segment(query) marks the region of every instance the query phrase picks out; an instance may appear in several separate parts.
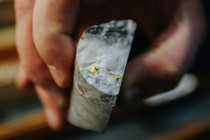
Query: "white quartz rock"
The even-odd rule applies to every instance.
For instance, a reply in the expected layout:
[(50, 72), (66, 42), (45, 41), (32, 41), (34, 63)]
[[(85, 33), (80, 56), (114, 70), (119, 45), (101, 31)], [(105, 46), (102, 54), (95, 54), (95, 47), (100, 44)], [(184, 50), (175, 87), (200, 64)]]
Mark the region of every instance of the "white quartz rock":
[(79, 41), (76, 54), (74, 80), (73, 88), (68, 116), (70, 123), (81, 128), (98, 131), (103, 131), (106, 127), (109, 120), (112, 108), (115, 104), (120, 89), (123, 76), (132, 43), (133, 38), (136, 27), (136, 23), (131, 20), (123, 20), (119, 21), (111, 21), (105, 24), (97, 25), (92, 26), (85, 30)]

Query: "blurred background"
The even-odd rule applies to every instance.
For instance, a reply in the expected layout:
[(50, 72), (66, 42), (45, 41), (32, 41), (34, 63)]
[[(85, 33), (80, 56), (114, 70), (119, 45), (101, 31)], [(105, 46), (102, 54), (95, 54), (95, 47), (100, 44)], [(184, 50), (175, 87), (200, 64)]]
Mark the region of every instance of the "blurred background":
[(106, 131), (102, 134), (89, 131), (85, 131), (74, 127), (68, 124), (59, 132), (52, 131), (48, 126), (46, 118), (41, 105), (33, 89), (30, 89), (26, 91), (20, 91), (15, 88), (14, 79), (19, 63), (15, 43), (15, 25), (13, 3), (12, 1), (2, 2), (0, 0), (0, 140), (7, 139), (23, 140), (28, 139), (32, 140), (39, 139), (66, 140), (108, 140), (125, 140), (130, 139), (134, 140), (145, 139), (163, 140), (198, 139), (210, 139), (210, 74), (208, 61), (209, 59), (203, 55), (206, 51), (201, 52), (196, 61), (189, 74), (185, 75), (176, 89), (144, 100), (142, 106), (136, 111), (131, 113), (127, 113), (114, 109), (110, 123)]

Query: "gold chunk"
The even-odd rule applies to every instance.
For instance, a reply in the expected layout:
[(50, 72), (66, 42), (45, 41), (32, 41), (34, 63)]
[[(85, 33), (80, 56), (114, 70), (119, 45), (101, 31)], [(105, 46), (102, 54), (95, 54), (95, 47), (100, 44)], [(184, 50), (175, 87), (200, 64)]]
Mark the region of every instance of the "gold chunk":
[(99, 67), (93, 66), (89, 66), (88, 69), (88, 71), (92, 74), (99, 73)]

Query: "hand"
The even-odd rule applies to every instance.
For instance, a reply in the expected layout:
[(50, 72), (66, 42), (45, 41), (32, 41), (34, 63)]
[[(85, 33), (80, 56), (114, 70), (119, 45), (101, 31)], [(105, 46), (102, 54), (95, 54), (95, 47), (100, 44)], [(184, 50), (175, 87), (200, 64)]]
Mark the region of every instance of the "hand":
[(15, 0), (16, 28), (16, 40), (18, 52), (20, 60), (21, 68), (17, 83), (20, 88), (23, 88), (27, 86), (29, 82), (33, 83), (38, 95), (42, 102), (46, 111), (50, 126), (55, 129), (59, 129), (63, 124), (66, 117), (66, 109), (69, 95), (65, 93), (68, 87), (69, 88), (71, 84), (75, 51), (74, 43), (70, 35), (73, 31), (77, 12), (79, 5), (79, 0), (52, 0), (48, 1), (36, 0)]
[[(161, 18), (167, 8), (165, 7), (164, 3), (160, 4), (161, 9), (163, 9), (163, 13), (157, 17), (157, 21), (149, 22), (144, 28), (152, 40), (152, 44), (149, 50), (144, 53), (131, 61), (127, 67), (125, 78), (122, 91), (119, 102), (121, 106), (129, 109), (137, 107), (142, 104), (142, 99), (155, 94), (167, 91), (172, 89), (176, 86), (183, 74), (187, 72), (192, 64), (198, 50), (201, 42), (204, 37), (205, 24), (204, 17), (200, 1), (196, 0), (186, 0), (182, 1), (177, 1), (171, 5), (177, 5), (176, 9), (170, 8), (176, 11), (173, 13), (173, 17), (167, 25), (166, 23), (166, 28), (158, 32), (156, 24), (160, 25), (162, 19), (164, 22), (164, 17)], [(155, 17), (150, 16), (153, 20)], [(144, 22), (142, 22), (144, 26)]]
[[(72, 83), (73, 67), (74, 63), (75, 51), (74, 41), (70, 35), (74, 34), (76, 20), (80, 4), (79, 0), (52, 0), (48, 1), (36, 0), (15, 0), (14, 2), (16, 19), (16, 43), (20, 61), (20, 69), (17, 78), (17, 87), (22, 88), (20, 89), (26, 88), (30, 85), (34, 86), (37, 93), (44, 106), (45, 111), (47, 115), (50, 126), (54, 129), (60, 129), (66, 120), (66, 110), (68, 106), (68, 102), (70, 90)], [(103, 0), (87, 0), (81, 3), (85, 5), (99, 5), (105, 1)]]
[(65, 121), (66, 109), (68, 102), (68, 91), (72, 84), (73, 62), (74, 64), (75, 51), (73, 35), (89, 25), (103, 22), (114, 19), (120, 19), (131, 18), (138, 22), (138, 24), (152, 40), (153, 44), (148, 51), (129, 62), (126, 72), (126, 79), (124, 83), (125, 93), (122, 92), (122, 97), (134, 96), (128, 92), (135, 87), (144, 90), (144, 95), (150, 95), (160, 91), (168, 90), (174, 86), (182, 74), (186, 72), (192, 62), (198, 48), (203, 34), (203, 22), (202, 11), (198, 0), (171, 1), (169, 0), (149, 1), (145, 0), (138, 1), (134, 0), (129, 1), (129, 3), (125, 0), (115, 0), (111, 1), (107, 0), (82, 0), (81, 3), (77, 0), (52, 0), (48, 1), (34, 0), (15, 0), (16, 21), (16, 33), (17, 45), (21, 66), (20, 75), (18, 76), (17, 85), (21, 88), (26, 87), (29, 83), (33, 83), (39, 97), (44, 105), (51, 127), (55, 129), (59, 129)]

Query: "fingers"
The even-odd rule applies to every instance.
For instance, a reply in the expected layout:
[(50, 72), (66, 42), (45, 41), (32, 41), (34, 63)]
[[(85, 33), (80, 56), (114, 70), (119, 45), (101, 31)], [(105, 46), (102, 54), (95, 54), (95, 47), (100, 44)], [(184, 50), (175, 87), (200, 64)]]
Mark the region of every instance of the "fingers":
[(32, 81), (36, 84), (43, 85), (47, 86), (47, 83), (52, 83), (52, 78), (50, 78), (50, 74), (49, 74), (48, 70), (39, 56), (34, 46), (32, 35), (32, 17), (34, 2), (34, 0), (27, 1), (27, 2), (23, 0), (17, 0), (15, 1), (16, 19), (16, 40), (17, 50), (19, 55), (21, 66), (23, 70)]
[(61, 127), (62, 123), (62, 121), (60, 121), (64, 119), (63, 115), (63, 109), (62, 105), (61, 105), (56, 102), (60, 102), (60, 100), (65, 100), (64, 102), (68, 99), (66, 98), (61, 98), (64, 96), (65, 92), (56, 85), (47, 67), (35, 48), (33, 39), (32, 34), (32, 21), (34, 6), (34, 0), (29, 1), (21, 0), (16, 0), (15, 2), (16, 18), (16, 40), (17, 48), (20, 60), (21, 66), (23, 70), (22, 76), (20, 76), (19, 81), (20, 86), (24, 86), (25, 82), (27, 82), (30, 78), (30, 81), (32, 81), (36, 88), (39, 96), (46, 109), (44, 110), (54, 110), (52, 111), (45, 111), (48, 112), (52, 112), (47, 114), (52, 128), (56, 129), (60, 127)]
[(79, 4), (79, 0), (63, 0), (59, 1), (55, 0), (48, 1), (36, 0), (35, 5), (33, 17), (33, 37), (36, 48), (40, 56), (48, 67), (49, 70), (56, 83), (61, 87), (68, 87), (71, 83), (74, 59), (75, 50), (73, 41), (69, 35), (73, 33), (74, 27), (76, 20), (76, 14), (78, 10)]
[(52, 128), (55, 130), (59, 130), (63, 126), (66, 119), (66, 111), (68, 103), (68, 100), (66, 99), (70, 98), (66, 96), (69, 94), (63, 94), (59, 92), (61, 92), (60, 89), (55, 89), (47, 90), (38, 86), (35, 86), (35, 88), (40, 99), (44, 106), (45, 114), (46, 112), (48, 122), (51, 128)]

